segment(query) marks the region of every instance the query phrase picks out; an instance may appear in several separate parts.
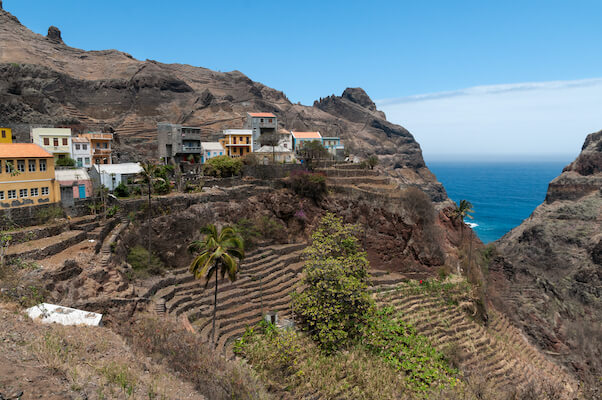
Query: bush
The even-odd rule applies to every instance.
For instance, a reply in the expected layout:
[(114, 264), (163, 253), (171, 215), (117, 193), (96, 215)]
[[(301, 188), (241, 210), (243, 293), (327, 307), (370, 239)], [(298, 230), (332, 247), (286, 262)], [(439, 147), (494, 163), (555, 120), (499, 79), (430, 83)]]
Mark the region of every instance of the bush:
[(153, 191), (157, 194), (163, 195), (169, 193), (171, 189), (169, 184), (167, 180), (156, 180), (153, 184)]
[(128, 197), (130, 194), (130, 192), (127, 186), (122, 182), (120, 182), (118, 186), (114, 188), (114, 194), (118, 197)]
[(164, 270), (164, 265), (158, 257), (151, 255), (151, 262), (149, 266), (149, 254), (147, 249), (139, 245), (131, 247), (127, 256), (127, 261), (131, 266), (133, 271), (129, 279), (137, 279), (135, 278), (143, 279), (153, 275), (161, 274)]
[(243, 239), (245, 245), (245, 249), (253, 249), (261, 241), (283, 239), (286, 235), (285, 229), (279, 221), (268, 216), (263, 216), (253, 219), (242, 218), (237, 221), (234, 227)]
[(319, 226), (312, 236), (312, 244), (305, 250), (306, 262), (302, 284), (306, 286), (302, 293), (293, 293), (293, 302), (292, 306), (302, 325), (325, 352), (329, 353), (348, 346), (357, 340), (361, 332), (361, 325), (366, 321), (369, 310), (374, 306), (368, 291), (369, 280), (367, 254), (361, 250), (358, 237), (359, 229), (356, 225), (343, 224), (341, 219), (329, 213), (321, 221)]
[(371, 169), (374, 169), (375, 166), (378, 165), (379, 161), (378, 157), (374, 155), (371, 155), (366, 161), (367, 166)]
[(315, 201), (319, 201), (327, 195), (328, 191), (326, 183), (326, 179), (324, 175), (320, 173), (311, 173), (307, 171), (293, 171), (289, 178), (290, 187), (294, 192), (300, 196), (312, 199)]
[(56, 219), (64, 217), (64, 212), (62, 208), (58, 206), (54, 206), (50, 207), (47, 207), (40, 209), (36, 212), (36, 218), (39, 224), (43, 224)]
[(76, 165), (76, 161), (73, 159), (69, 157), (66, 157), (62, 158), (58, 158), (55, 162), (55, 164), (56, 166), (73, 167)]
[(415, 224), (419, 224), (423, 226), (431, 224), (435, 221), (435, 209), (429, 196), (419, 189), (414, 187), (410, 187), (401, 192), (401, 199), (402, 205), (409, 215)]
[(228, 177), (240, 175), (242, 170), (243, 164), (242, 160), (239, 158), (232, 158), (228, 156), (225, 155), (221, 156), (214, 157), (206, 161), (203, 165), (203, 174), (208, 176), (221, 177), (223, 178)]

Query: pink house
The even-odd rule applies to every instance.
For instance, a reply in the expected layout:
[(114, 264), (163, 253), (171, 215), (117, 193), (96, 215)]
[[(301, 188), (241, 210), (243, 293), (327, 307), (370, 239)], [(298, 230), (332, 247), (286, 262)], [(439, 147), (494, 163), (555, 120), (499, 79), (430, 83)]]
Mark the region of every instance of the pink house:
[(84, 168), (78, 168), (74, 169), (55, 169), (55, 177), (60, 186), (61, 194), (61, 202), (66, 206), (72, 206), (75, 199), (83, 199), (92, 197), (93, 193), (93, 188), (90, 176)]

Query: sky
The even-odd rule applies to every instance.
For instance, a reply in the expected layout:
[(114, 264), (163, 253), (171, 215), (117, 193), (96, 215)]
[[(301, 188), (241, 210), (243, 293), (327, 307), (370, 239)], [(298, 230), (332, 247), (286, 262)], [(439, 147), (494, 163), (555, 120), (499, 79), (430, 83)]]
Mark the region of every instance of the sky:
[[(150, 59), (167, 63), (183, 63), (224, 71), (239, 70), (254, 80), (283, 91), (291, 101), (311, 105), (315, 99), (342, 92), (347, 87), (361, 87), (384, 108), (391, 120), (409, 128), (421, 143), (426, 154), (445, 152), (482, 153), (495, 144), (499, 152), (576, 152), (589, 131), (602, 129), (602, 123), (590, 111), (597, 105), (587, 103), (585, 96), (600, 105), (600, 84), (590, 82), (588, 88), (555, 87), (556, 82), (593, 81), (602, 77), (602, 0), (491, 1), (307, 1), (264, 1), (260, 0), (208, 1), (107, 0), (103, 1), (61, 0), (3, 0), (4, 8), (35, 32), (45, 35), (50, 24), (59, 27), (67, 45), (90, 50), (113, 48), (127, 52), (139, 59)], [(474, 87), (505, 87), (525, 83), (542, 83), (545, 87), (476, 94)], [(515, 135), (533, 137), (523, 142), (526, 147), (511, 146), (510, 140), (499, 146), (501, 127)], [(561, 134), (575, 135), (574, 142), (548, 145), (544, 139), (554, 139)], [(556, 126), (552, 137), (548, 130)], [(454, 142), (450, 137), (461, 134)], [(577, 97), (560, 99), (568, 95)]]

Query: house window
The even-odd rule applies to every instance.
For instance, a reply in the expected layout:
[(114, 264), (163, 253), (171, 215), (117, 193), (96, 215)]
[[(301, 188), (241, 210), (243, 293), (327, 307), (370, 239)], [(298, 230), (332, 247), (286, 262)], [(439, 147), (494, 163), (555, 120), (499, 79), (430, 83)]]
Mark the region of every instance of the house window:
[(62, 145), (64, 146), (68, 145), (68, 140), (67, 138), (63, 138), (62, 141)]
[(26, 189), (20, 189), (19, 192), (19, 196), (20, 198), (24, 198), (28, 197), (28, 190)]
[(90, 159), (89, 157), (85, 157), (85, 165), (89, 165), (90, 163)]
[(2, 172), (2, 161), (0, 161), (0, 175)]
[(1, 131), (2, 137), (2, 138), (6, 138), (6, 132), (7, 131), (3, 130)]
[(272, 119), (271, 118), (267, 121), (270, 123), (272, 123)]
[(87, 150), (87, 144), (82, 144), (82, 150)]
[(38, 188), (31, 188), (30, 191), (30, 196), (33, 197), (37, 197), (39, 193)]
[(39, 159), (39, 170), (42, 172), (46, 171), (46, 161), (45, 159), (41, 159), (40, 161)]
[(76, 150), (80, 150), (80, 144), (75, 144), (75, 148)]
[(8, 159), (5, 163), (5, 170), (7, 173), (11, 173), (15, 170), (14, 169), (13, 161), (9, 160)]
[(263, 117), (262, 119), (261, 117), (260, 122), (263, 123), (264, 121)]
[(54, 146), (58, 146), (59, 145), (59, 141), (58, 138), (53, 138), (53, 144)]
[(36, 160), (28, 160), (28, 168), (29, 172), (35, 172), (36, 170)]
[(4, 200), (5, 198), (4, 191), (0, 191), (0, 200)]
[(233, 144), (236, 144), (236, 137), (233, 137)]
[(41, 190), (41, 195), (43, 196), (47, 196), (49, 193), (49, 188), (47, 187), (42, 187)]
[(250, 139), (248, 136), (246, 139), (246, 144), (249, 144), (250, 143)]
[(13, 199), (17, 198), (16, 191), (17, 190), (8, 190), (8, 199)]
[(43, 142), (45, 146), (49, 146), (49, 138), (43, 138)]
[(103, 143), (103, 148), (106, 149), (108, 148), (108, 144), (106, 143), (107, 142)]
[(17, 163), (17, 168), (18, 172), (25, 172), (25, 160), (18, 160)]
[(77, 158), (77, 161), (78, 167), (82, 167), (83, 165), (83, 161), (81, 157)]

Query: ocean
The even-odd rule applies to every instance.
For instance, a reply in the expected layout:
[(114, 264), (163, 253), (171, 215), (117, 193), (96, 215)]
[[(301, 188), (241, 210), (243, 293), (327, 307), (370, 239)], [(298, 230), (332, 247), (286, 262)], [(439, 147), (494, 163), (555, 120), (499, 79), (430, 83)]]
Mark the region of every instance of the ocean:
[(517, 226), (532, 213), (535, 208), (544, 201), (549, 182), (561, 173), (563, 168), (571, 161), (563, 160), (561, 161), (537, 161), (529, 162), (513, 161), (505, 162), (439, 161), (427, 162), (427, 166), (444, 186), (449, 197), (456, 202), (465, 199), (472, 203), (474, 211), (473, 220), (467, 219), (466, 223), (471, 223), (476, 233), (483, 242), (487, 243), (497, 240), (513, 228)]

